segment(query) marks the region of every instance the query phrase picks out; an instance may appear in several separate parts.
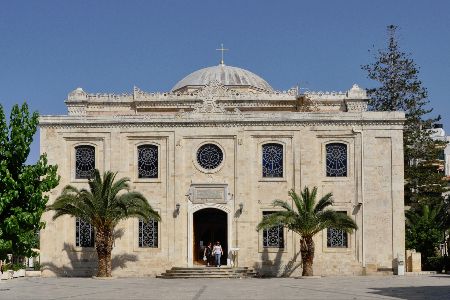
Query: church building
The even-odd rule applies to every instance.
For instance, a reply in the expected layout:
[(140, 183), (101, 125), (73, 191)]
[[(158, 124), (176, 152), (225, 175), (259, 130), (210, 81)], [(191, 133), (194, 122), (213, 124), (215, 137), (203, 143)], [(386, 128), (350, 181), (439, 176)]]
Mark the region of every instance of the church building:
[[(209, 242), (221, 241), (224, 251), (223, 264), (252, 267), (261, 275), (289, 276), (301, 274), (301, 259), (298, 235), (282, 227), (256, 232), (256, 226), (264, 216), (274, 211), (273, 199), (289, 200), (288, 191), (293, 188), (298, 194), (306, 186), (317, 186), (319, 197), (332, 191), (334, 199), (333, 208), (352, 217), (360, 228), (350, 234), (329, 227), (314, 237), (316, 247), (314, 265), (314, 275), (355, 275), (395, 268), (397, 259), (403, 259), (405, 248), (403, 188), (403, 131), (404, 112), (368, 112), (366, 91), (355, 84), (344, 92), (300, 92), (296, 87), (286, 91), (277, 91), (261, 77), (245, 69), (225, 65), (222, 60), (220, 64), (195, 71), (178, 81), (169, 92), (147, 92), (135, 87), (129, 94), (90, 94), (79, 87), (70, 93), (65, 101), (68, 111), (67, 115), (45, 115), (40, 117), (40, 152), (47, 153), (49, 163), (58, 165), (60, 184), (50, 195), (50, 205), (68, 184), (81, 188), (86, 187), (93, 170), (118, 172), (117, 178), (129, 177), (131, 189), (141, 192), (161, 216), (161, 221), (129, 219), (119, 224), (113, 248), (113, 276), (153, 276), (173, 267), (193, 267), (203, 265), (203, 247)], [(44, 276), (86, 276), (95, 274), (96, 260), (92, 226), (82, 220), (67, 216), (52, 221), (53, 212), (46, 212), (43, 217), (47, 227), (41, 231), (41, 262)]]

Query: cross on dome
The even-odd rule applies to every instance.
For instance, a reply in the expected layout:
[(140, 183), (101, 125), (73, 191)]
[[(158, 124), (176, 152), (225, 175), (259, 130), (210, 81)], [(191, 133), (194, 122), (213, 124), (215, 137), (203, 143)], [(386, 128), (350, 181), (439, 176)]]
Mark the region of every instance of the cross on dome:
[(224, 51), (229, 51), (229, 49), (225, 49), (223, 45), (223, 43), (221, 43), (221, 48), (215, 50), (220, 51), (221, 51), (221, 58), (220, 65), (225, 65), (224, 62)]

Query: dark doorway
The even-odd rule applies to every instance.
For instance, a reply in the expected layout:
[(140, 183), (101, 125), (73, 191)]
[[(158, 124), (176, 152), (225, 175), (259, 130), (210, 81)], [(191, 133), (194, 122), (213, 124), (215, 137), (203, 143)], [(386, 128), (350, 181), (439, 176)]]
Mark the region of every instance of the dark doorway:
[(204, 265), (203, 257), (204, 249), (208, 244), (210, 242), (215, 243), (216, 241), (220, 241), (224, 254), (221, 258), (221, 265), (226, 265), (228, 248), (227, 241), (227, 213), (224, 212), (218, 209), (211, 208), (207, 208), (198, 211), (193, 214), (193, 225), (194, 235), (193, 256), (194, 264), (200, 265)]

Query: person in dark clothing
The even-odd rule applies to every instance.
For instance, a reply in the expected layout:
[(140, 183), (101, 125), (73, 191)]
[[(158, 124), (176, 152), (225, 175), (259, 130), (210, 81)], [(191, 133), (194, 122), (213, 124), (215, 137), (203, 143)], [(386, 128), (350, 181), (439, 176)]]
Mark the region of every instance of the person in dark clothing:
[(207, 246), (204, 250), (204, 260), (206, 259), (207, 266), (209, 266), (213, 264), (213, 260), (212, 249), (213, 249), (212, 244), (210, 241)]

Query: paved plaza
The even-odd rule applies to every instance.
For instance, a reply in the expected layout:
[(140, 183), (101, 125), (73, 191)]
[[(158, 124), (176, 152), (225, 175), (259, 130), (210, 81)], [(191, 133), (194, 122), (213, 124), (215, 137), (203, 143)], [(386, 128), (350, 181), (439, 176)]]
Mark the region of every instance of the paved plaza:
[(266, 279), (176, 279), (172, 280), (151, 278), (121, 278), (109, 280), (98, 280), (87, 278), (22, 278), (0, 282), (0, 299), (147, 299), (239, 299), (372, 299), (450, 299), (450, 275), (431, 275), (429, 276), (414, 276), (400, 277), (396, 276), (328, 277), (313, 279), (276, 278)]

